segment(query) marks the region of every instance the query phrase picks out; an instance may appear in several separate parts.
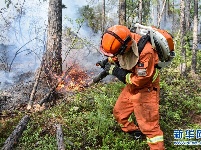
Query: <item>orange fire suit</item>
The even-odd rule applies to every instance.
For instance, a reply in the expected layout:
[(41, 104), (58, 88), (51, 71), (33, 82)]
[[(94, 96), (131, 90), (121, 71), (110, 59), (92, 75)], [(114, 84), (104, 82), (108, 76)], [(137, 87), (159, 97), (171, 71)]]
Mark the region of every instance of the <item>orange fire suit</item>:
[[(159, 84), (159, 79), (158, 70), (154, 67), (158, 62), (158, 56), (156, 52), (152, 47), (151, 43), (147, 43), (144, 48), (139, 57), (139, 60), (137, 65), (133, 67), (132, 72), (127, 79), (127, 84), (121, 93), (114, 107), (113, 112), (115, 118), (120, 125), (123, 131), (128, 132), (140, 129), (142, 133), (146, 135), (148, 144), (151, 150), (164, 150), (163, 133), (160, 128), (159, 123), (159, 93), (160, 89)], [(129, 116), (134, 112), (138, 126), (135, 125), (133, 121), (130, 121)], [(138, 43), (140, 36), (132, 32), (132, 38)], [(142, 73), (138, 73), (141, 71)]]

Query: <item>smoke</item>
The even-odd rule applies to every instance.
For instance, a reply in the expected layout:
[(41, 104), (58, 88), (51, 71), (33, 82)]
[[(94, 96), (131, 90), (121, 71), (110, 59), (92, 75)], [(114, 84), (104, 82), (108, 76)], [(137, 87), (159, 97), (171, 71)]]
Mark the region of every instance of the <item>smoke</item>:
[[(0, 76), (1, 80), (0, 85), (0, 89), (7, 88), (11, 85), (21, 81), (21, 77), (25, 76), (29, 77), (27, 81), (32, 80), (33, 75), (29, 75), (34, 73), (41, 63), (41, 59), (46, 49), (46, 44), (48, 20), (48, 1), (39, 0), (33, 1), (29, 1), (13, 0), (8, 9), (6, 8), (5, 1), (0, 1)], [(68, 67), (74, 64), (79, 64), (80, 67), (85, 70), (97, 73), (103, 70), (95, 66), (95, 63), (100, 60), (101, 60), (105, 57), (98, 52), (101, 36), (100, 32), (95, 34), (88, 26), (84, 23), (80, 25), (76, 21), (82, 18), (79, 14), (79, 8), (90, 3), (88, 0), (72, 0), (74, 1), (63, 0), (63, 4), (68, 8), (62, 9), (63, 21), (63, 35), (66, 35), (66, 28), (71, 29), (73, 35), (68, 39), (63, 39), (63, 43), (62, 47), (63, 51), (62, 55), (64, 60), (63, 65), (64, 72)], [(117, 21), (114, 16), (117, 15), (117, 8), (116, 4), (114, 9), (109, 9), (107, 15), (109, 17), (115, 19), (106, 27), (114, 25)], [(169, 17), (167, 20), (162, 19), (161, 27), (165, 29), (170, 29), (171, 25), (170, 26), (171, 21)], [(156, 12), (154, 8), (152, 8), (152, 24), (156, 23)], [(73, 39), (76, 37), (77, 42), (75, 44)], [(99, 3), (99, 1), (93, 0), (94, 3)], [(114, 5), (108, 4), (107, 8)], [(77, 48), (80, 46), (81, 44), (81, 48)]]
[[(20, 81), (20, 77), (28, 74), (27, 81), (33, 80), (33, 75), (36, 70), (39, 66), (41, 62), (42, 55), (46, 49), (45, 44), (46, 44), (48, 13), (48, 1), (25, 1), (13, 0), (11, 5), (7, 9), (4, 1), (0, 1), (0, 7), (1, 11), (0, 22), (1, 27), (0, 28), (1, 35), (4, 35), (5, 38), (0, 40), (0, 52), (0, 57), (6, 57), (7, 63), (7, 68), (3, 70), (0, 70), (0, 79), (1, 77), (0, 89), (8, 88), (10, 86)], [(101, 34), (94, 34), (92, 30), (84, 23), (79, 30), (76, 20), (81, 18), (78, 12), (79, 8), (88, 3), (87, 0), (80, 1), (80, 0), (69, 1), (67, 0), (63, 0), (63, 4), (68, 8), (62, 10), (63, 20), (63, 28), (70, 28), (76, 35), (80, 43), (76, 43), (84, 46), (81, 49), (71, 48), (72, 44), (72, 38), (67, 45), (63, 46), (63, 59), (65, 56), (65, 52), (70, 51), (63, 65), (64, 70), (65, 69), (72, 64), (77, 63), (84, 69), (98, 72), (102, 70), (94, 65), (99, 60), (104, 58), (98, 51)], [(0, 62), (0, 66), (5, 62)], [(5, 50), (6, 55), (2, 53)], [(29, 75), (33, 72), (32, 76)]]

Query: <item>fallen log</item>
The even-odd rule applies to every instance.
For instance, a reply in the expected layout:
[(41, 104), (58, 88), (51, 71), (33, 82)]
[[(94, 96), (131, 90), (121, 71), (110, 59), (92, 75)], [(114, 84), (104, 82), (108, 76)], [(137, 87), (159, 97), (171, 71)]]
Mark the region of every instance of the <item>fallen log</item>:
[(58, 124), (56, 125), (57, 131), (57, 135), (56, 133), (57, 140), (58, 150), (65, 150), (64, 140), (63, 135), (62, 128), (60, 124)]
[(17, 143), (23, 132), (26, 128), (27, 124), (30, 119), (31, 118), (27, 115), (25, 115), (20, 121), (14, 130), (10, 135), (5, 142), (3, 148), (2, 146), (2, 150), (9, 150), (13, 149), (14, 144), (18, 144)]
[(55, 91), (55, 90), (62, 81), (64, 81), (64, 80), (68, 74), (70, 70), (71, 70), (73, 66), (71, 66), (71, 68), (70, 66), (62, 77), (61, 80), (59, 80), (55, 86), (48, 92), (42, 100), (40, 100), (39, 105), (41, 106), (44, 104), (42, 103), (48, 102), (51, 96)]

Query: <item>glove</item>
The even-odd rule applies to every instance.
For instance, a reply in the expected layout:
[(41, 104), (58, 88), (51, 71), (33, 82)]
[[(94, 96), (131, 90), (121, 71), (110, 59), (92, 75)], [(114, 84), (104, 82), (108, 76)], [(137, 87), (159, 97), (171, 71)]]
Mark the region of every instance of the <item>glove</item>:
[(116, 76), (118, 79), (124, 83), (126, 83), (126, 75), (132, 72), (129, 71), (121, 68), (120, 69), (117, 65), (109, 64), (111, 63), (106, 63), (104, 70), (106, 71), (106, 73)]
[(102, 66), (100, 67), (104, 69), (107, 62), (108, 64), (108, 59), (104, 59), (106, 60), (98, 61), (96, 64), (96, 66)]

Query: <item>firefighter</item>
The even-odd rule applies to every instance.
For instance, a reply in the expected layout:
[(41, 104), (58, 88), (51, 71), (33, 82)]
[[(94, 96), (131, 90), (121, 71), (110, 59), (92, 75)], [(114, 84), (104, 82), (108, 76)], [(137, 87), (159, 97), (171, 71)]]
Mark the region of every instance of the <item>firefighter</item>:
[[(151, 150), (164, 150), (163, 133), (160, 128), (159, 123), (159, 94), (160, 90), (159, 83), (159, 78), (158, 69), (155, 67), (159, 60), (157, 53), (148, 41), (139, 56), (138, 48), (137, 44), (141, 36), (135, 33), (130, 32), (130, 31), (127, 27), (120, 25), (116, 25), (107, 29), (103, 35), (101, 41), (101, 51), (106, 57), (107, 55), (109, 61), (104, 65), (104, 69), (107, 73), (115, 76), (126, 85), (119, 96), (117, 100), (113, 110), (113, 114), (115, 118), (120, 125), (121, 129), (125, 132), (130, 134), (137, 139), (141, 138), (144, 134), (146, 136), (147, 142)], [(132, 113), (134, 113), (138, 126), (130, 119)]]

